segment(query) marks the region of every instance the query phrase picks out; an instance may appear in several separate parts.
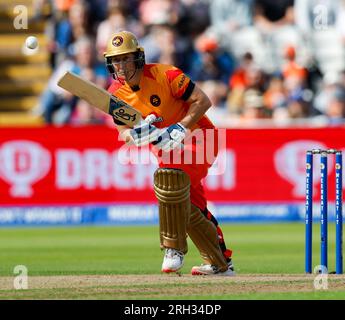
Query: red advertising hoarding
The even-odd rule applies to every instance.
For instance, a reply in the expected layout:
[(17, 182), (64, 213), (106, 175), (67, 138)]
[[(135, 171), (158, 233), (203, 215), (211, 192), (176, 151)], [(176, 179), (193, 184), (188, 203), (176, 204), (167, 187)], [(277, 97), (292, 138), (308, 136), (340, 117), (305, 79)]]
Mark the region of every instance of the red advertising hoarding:
[[(0, 205), (32, 205), (105, 204), (140, 202), (156, 202), (152, 189), (152, 175), (157, 166), (147, 150), (143, 150), (136, 162), (128, 163), (123, 142), (119, 141), (115, 129), (99, 126), (81, 127), (0, 128)], [(333, 148), (345, 150), (345, 127), (307, 129), (299, 128), (277, 129), (227, 129), (223, 137), (226, 141), (226, 148), (221, 150), (216, 164), (205, 181), (208, 200), (215, 202), (268, 203), (304, 201), (305, 195), (305, 150), (313, 148)], [(314, 196), (319, 197), (319, 161), (315, 160), (314, 182), (315, 186)], [(334, 159), (330, 156), (329, 163), (330, 184), (334, 182)], [(329, 187), (329, 198), (334, 200), (334, 188)], [(134, 153), (131, 158), (139, 156)]]

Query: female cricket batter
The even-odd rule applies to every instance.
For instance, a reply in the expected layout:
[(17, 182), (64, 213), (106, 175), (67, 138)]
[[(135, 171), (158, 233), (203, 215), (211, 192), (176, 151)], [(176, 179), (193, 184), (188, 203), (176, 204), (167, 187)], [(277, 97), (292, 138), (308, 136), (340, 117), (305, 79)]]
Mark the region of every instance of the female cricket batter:
[[(106, 67), (115, 79), (107, 91), (123, 100), (142, 113), (144, 120), (133, 128), (128, 127), (118, 120), (114, 120), (120, 135), (126, 142), (133, 143), (139, 147), (150, 144), (151, 151), (157, 156), (159, 166), (154, 175), (154, 189), (159, 205), (160, 245), (165, 251), (161, 272), (177, 272), (182, 268), (187, 250), (187, 234), (197, 247), (204, 262), (201, 266), (194, 266), (190, 272), (194, 275), (216, 275), (231, 276), (235, 274), (231, 259), (232, 251), (226, 248), (222, 232), (215, 217), (208, 211), (203, 187), (201, 181), (206, 175), (217, 154), (217, 130), (205, 114), (211, 104), (204, 92), (179, 69), (170, 65), (145, 63), (144, 49), (140, 47), (134, 34), (127, 31), (122, 31), (115, 34), (110, 38), (104, 55)], [(213, 147), (211, 161), (207, 154), (209, 146)], [(210, 130), (213, 134), (209, 135)]]

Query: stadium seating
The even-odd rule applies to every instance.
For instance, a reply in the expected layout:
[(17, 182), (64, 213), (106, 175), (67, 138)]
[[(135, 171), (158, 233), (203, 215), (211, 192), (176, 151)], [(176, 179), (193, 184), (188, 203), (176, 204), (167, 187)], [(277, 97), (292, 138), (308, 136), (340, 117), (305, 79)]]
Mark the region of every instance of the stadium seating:
[(325, 73), (329, 72), (338, 73), (345, 69), (345, 49), (341, 37), (337, 31), (331, 27), (326, 28), (328, 29), (321, 30), (317, 30), (313, 32), (311, 36), (312, 48), (315, 55), (316, 59), (320, 66), (321, 71)]
[[(49, 65), (49, 56), (46, 50), (46, 39), (44, 33), (44, 21), (31, 21), (30, 19), (33, 15), (32, 0), (21, 0), (20, 2), (15, 0), (0, 0), (0, 4), (2, 9), (0, 13), (0, 115), (0, 126), (13, 125), (38, 125), (43, 123), (42, 119), (30, 113), (37, 104), (39, 96), (43, 90), (51, 72)], [(28, 10), (28, 29), (15, 29), (14, 22), (19, 13), (23, 12), (19, 7), (17, 12), (14, 9), (16, 5), (24, 5)], [(24, 46), (27, 35), (34, 35), (38, 38), (40, 46), (38, 51), (32, 52)]]
[(288, 26), (278, 27), (272, 35), (270, 45), (270, 49), (274, 58), (274, 64), (276, 69), (280, 69), (284, 63), (284, 57), (285, 51), (287, 47), (292, 46), (296, 49), (296, 58), (298, 63), (305, 66), (308, 62), (308, 58), (310, 57), (310, 50), (308, 42), (304, 39), (299, 31), (295, 26), (287, 25)]
[(231, 37), (231, 50), (234, 54), (237, 59), (240, 59), (243, 54), (247, 52), (251, 52), (259, 66), (268, 72), (272, 70), (274, 66), (272, 64), (272, 59), (268, 59), (271, 53), (265, 41), (260, 33), (256, 28), (252, 27), (246, 27), (241, 29), (234, 33)]

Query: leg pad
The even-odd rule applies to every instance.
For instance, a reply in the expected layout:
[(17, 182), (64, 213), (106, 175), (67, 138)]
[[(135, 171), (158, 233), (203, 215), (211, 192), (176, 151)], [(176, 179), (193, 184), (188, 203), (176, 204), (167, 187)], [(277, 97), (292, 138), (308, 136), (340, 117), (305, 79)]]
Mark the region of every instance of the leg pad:
[(172, 248), (182, 252), (186, 253), (188, 249), (187, 244), (187, 225), (189, 222), (191, 206), (190, 201), (190, 178), (184, 171), (176, 169), (161, 168), (156, 170), (154, 177), (154, 191), (159, 203), (159, 211), (160, 243), (162, 248)]
[(204, 216), (200, 209), (193, 205), (191, 205), (191, 214), (189, 223), (187, 228), (187, 232), (189, 236), (199, 251), (201, 256), (206, 264), (216, 265), (221, 271), (226, 271), (228, 267), (227, 262), (223, 254), (219, 245), (218, 236), (217, 230), (215, 225), (209, 220)]

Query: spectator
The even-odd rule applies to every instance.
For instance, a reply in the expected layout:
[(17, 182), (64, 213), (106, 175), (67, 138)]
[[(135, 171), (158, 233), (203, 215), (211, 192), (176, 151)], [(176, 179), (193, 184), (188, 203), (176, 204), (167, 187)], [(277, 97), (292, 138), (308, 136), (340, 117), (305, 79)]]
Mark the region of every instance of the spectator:
[(182, 12), (179, 20), (176, 26), (179, 34), (182, 35), (188, 35), (189, 39), (194, 39), (198, 35), (205, 31), (210, 24), (210, 6), (207, 0), (206, 1), (194, 0), (181, 0), (182, 8)]
[(74, 4), (74, 3), (78, 1), (79, 0), (52, 0), (56, 6), (54, 7), (60, 10), (65, 11), (71, 10), (70, 9)]
[[(318, 55), (310, 56), (303, 54), (304, 42), (299, 42), (300, 33), (296, 33), (293, 23), (308, 37), (305, 41), (312, 43), (311, 31), (332, 27), (345, 37), (344, 19), (345, 15), (345, 1), (339, 0), (162, 0), (34, 0), (34, 20), (50, 18), (46, 32), (50, 38), (48, 49), (51, 53), (51, 65), (54, 71), (47, 87), (40, 100), (44, 115), (47, 123), (103, 123), (108, 120), (84, 102), (75, 99), (52, 84), (66, 70), (72, 70), (104, 87), (108, 79), (104, 69), (97, 67), (97, 59), (92, 58), (92, 64), (87, 62), (88, 50), (79, 45), (74, 46), (74, 41), (96, 35), (97, 58), (102, 61), (107, 39), (118, 30), (126, 29), (138, 34), (143, 45), (147, 62), (174, 65), (182, 69), (207, 92), (213, 102), (209, 115), (223, 121), (239, 117), (243, 119), (255, 118), (294, 119), (321, 115), (327, 118), (340, 119), (342, 114), (339, 89), (345, 87), (345, 73), (337, 74), (342, 68), (336, 59), (324, 59)], [(327, 72), (331, 61), (338, 71)], [(74, 56), (74, 49), (83, 51), (78, 56)], [(45, 11), (48, 6), (53, 9), (50, 14)], [(304, 64), (300, 58), (308, 58)]]
[(238, 114), (242, 113), (244, 96), (245, 92), (249, 89), (253, 89), (257, 92), (263, 93), (264, 91), (265, 79), (263, 71), (254, 64), (250, 64), (246, 66), (244, 80), (242, 83), (239, 81), (235, 83), (233, 80), (232, 84), (233, 86), (227, 98), (227, 104), (229, 112), (233, 114)]
[(344, 87), (341, 82), (341, 77), (337, 74), (332, 72), (328, 72), (324, 77), (324, 80), (322, 86), (322, 87), (316, 95), (314, 101), (314, 106), (317, 111), (321, 114), (325, 114), (327, 113), (327, 109), (331, 102), (332, 96), (334, 96), (335, 91), (339, 88), (343, 88)]
[[(70, 44), (73, 42), (73, 37), (71, 24), (69, 22), (68, 17), (68, 13), (70, 9), (74, 4), (78, 0), (71, 0), (69, 1), (52, 1), (52, 14), (47, 23), (45, 29), (46, 36), (48, 40), (47, 49), (50, 54), (50, 64), (53, 69), (58, 65), (65, 59), (69, 57), (68, 49)], [(39, 0), (42, 6), (47, 1), (43, 0)]]
[(40, 97), (39, 104), (37, 108), (33, 112), (43, 116), (46, 123), (48, 124), (59, 123), (60, 121), (54, 118), (55, 113), (60, 109), (65, 110), (70, 110), (74, 108), (76, 100), (72, 95), (58, 86), (57, 85), (58, 79), (60, 79), (66, 71), (70, 71), (73, 67), (74, 63), (71, 59), (66, 59), (56, 68), (48, 82), (47, 86)]
[(89, 21), (92, 28), (91, 32), (92, 32), (93, 35), (96, 31), (96, 28), (101, 21), (105, 20), (107, 16), (107, 12), (108, 4), (110, 0), (87, 0), (89, 6), (89, 10), (92, 14), (89, 15), (89, 17), (90, 21)]
[(91, 106), (85, 101), (84, 100), (80, 100), (77, 102), (77, 106), (74, 113), (71, 118), (70, 123), (71, 124), (75, 126), (78, 125), (80, 126), (85, 125), (101, 125), (105, 124), (109, 126), (113, 126), (113, 120), (110, 115), (108, 115), (98, 109)]
[(284, 86), (284, 82), (282, 78), (278, 76), (274, 76), (269, 79), (268, 83), (268, 87), (267, 89), (264, 93), (264, 103), (267, 107), (269, 109), (273, 111), (277, 109), (278, 108), (285, 108), (287, 105), (287, 94), (286, 90)]
[(311, 113), (309, 102), (312, 100), (312, 94), (310, 90), (307, 86), (308, 74), (307, 70), (303, 67), (296, 63), (295, 58), (295, 50), (293, 46), (288, 46), (285, 51), (286, 62), (283, 64), (281, 72), (284, 80), (284, 85), (288, 99), (288, 103), (287, 107), (288, 111), (288, 116), (291, 118), (298, 118), (305, 117)]
[[(284, 56), (286, 61), (283, 65), (281, 71), (288, 100), (288, 109), (291, 109), (291, 117), (305, 117), (308, 112), (307, 110), (309, 98), (308, 95), (310, 91), (307, 87), (307, 83), (308, 75), (307, 69), (299, 65), (295, 60), (296, 56), (296, 52), (294, 46), (288, 46), (285, 50)], [(296, 112), (298, 108), (300, 111)]]
[(195, 39), (195, 51), (191, 58), (189, 73), (193, 80), (201, 82), (201, 81), (212, 80), (218, 81), (227, 87), (229, 77), (230, 77), (234, 69), (235, 62), (233, 57), (226, 51), (221, 48), (217, 40), (213, 37), (204, 33)]
[(98, 62), (96, 59), (94, 44), (94, 39), (89, 37), (81, 37), (74, 45), (74, 54), (76, 61), (75, 65), (73, 67), (72, 72), (82, 76), (84, 71), (86, 72), (85, 76), (90, 79), (91, 77), (97, 85), (101, 87), (106, 87), (108, 74), (103, 62)]
[(345, 89), (345, 70), (344, 70), (340, 72), (339, 78), (339, 82)]
[(326, 114), (329, 119), (329, 123), (334, 125), (339, 124), (344, 124), (345, 122), (345, 88), (340, 86), (339, 86), (331, 93), (329, 102), (326, 108)]
[(314, 92), (316, 92), (319, 90), (320, 84), (323, 80), (323, 74), (321, 71), (319, 63), (317, 61), (315, 56), (312, 56), (306, 67), (307, 71), (307, 73), (306, 86)]
[(144, 0), (140, 2), (139, 8), (140, 20), (143, 24), (148, 26), (155, 24), (168, 24), (174, 26), (178, 23), (182, 13), (182, 6), (179, 0)]
[(74, 45), (74, 61), (65, 61), (54, 73), (47, 88), (42, 96), (41, 103), (41, 109), (46, 123), (51, 124), (68, 124), (75, 109), (77, 102), (76, 98), (60, 88), (56, 86), (57, 81), (63, 74), (67, 70), (79, 75), (94, 82), (99, 86), (105, 88), (107, 84), (107, 73), (102, 63), (97, 63), (95, 60), (95, 56), (94, 47), (92, 39), (84, 37), (78, 40)]
[(296, 51), (294, 46), (289, 46), (285, 49), (284, 56), (284, 57), (286, 61), (283, 65), (282, 68), (282, 74), (284, 78), (284, 79), (288, 79), (290, 77), (297, 77), (301, 79), (304, 83), (307, 79), (307, 71), (304, 67), (299, 65), (296, 61)]
[(255, 66), (253, 55), (249, 52), (248, 52), (243, 55), (239, 65), (229, 79), (229, 86), (231, 90), (235, 90), (239, 88), (245, 88), (248, 84), (248, 72), (249, 74), (251, 68)]
[(145, 37), (141, 39), (142, 45), (146, 48), (145, 53), (145, 58), (148, 63), (155, 63), (159, 61), (162, 63), (166, 63), (169, 61), (176, 61), (176, 67), (183, 68), (187, 69), (188, 65), (188, 60), (186, 57), (188, 56), (190, 49), (189, 43), (187, 42), (176, 33), (176, 29), (166, 24), (157, 24), (149, 26), (149, 31)]
[(268, 110), (264, 104), (263, 94), (259, 91), (254, 89), (249, 89), (244, 93), (243, 102), (243, 108), (241, 114), (241, 122), (245, 124), (246, 123), (250, 124), (251, 123), (261, 119), (267, 119), (271, 118), (271, 114), (270, 110)]
[(287, 114), (290, 119), (305, 118), (309, 116), (310, 114), (310, 107), (306, 97), (303, 96), (303, 92), (301, 92), (300, 95), (296, 96), (292, 96), (288, 99), (287, 108)]
[(89, 35), (91, 30), (91, 26), (88, 21), (89, 13), (89, 8), (88, 3), (82, 0), (69, 1), (58, 1), (56, 5), (57, 9), (55, 11), (54, 17), (48, 26), (46, 31), (48, 39), (48, 50), (51, 55), (51, 66), (53, 69), (61, 63), (64, 59), (69, 58), (71, 46), (75, 39), (79, 39), (80, 37)]
[(232, 33), (241, 28), (252, 25), (252, 20), (253, 0), (214, 0), (210, 2), (210, 11), (211, 25), (212, 31), (216, 33), (220, 37), (230, 37)]
[[(75, 52), (76, 62), (72, 68), (72, 72), (77, 74), (103, 88), (106, 88), (108, 84), (108, 73), (104, 66), (104, 63), (97, 61), (95, 47), (94, 49), (93, 39), (85, 37), (78, 40), (75, 45)], [(97, 123), (105, 121), (106, 118), (103, 118), (100, 113), (93, 110), (88, 111), (85, 109), (93, 109), (93, 107), (79, 100), (74, 108), (66, 111), (66, 122), (79, 123), (85, 123), (86, 120)], [(83, 117), (78, 120), (78, 116)], [(85, 117), (87, 114), (89, 118)]]
[(274, 31), (279, 26), (294, 24), (294, 9), (293, 11), (294, 0), (254, 0), (254, 23), (257, 28), (263, 33), (268, 34)]
[(187, 49), (185, 44), (175, 31), (177, 30), (167, 25), (161, 25), (159, 34), (157, 32), (157, 44), (159, 44), (159, 53), (157, 51), (155, 56), (153, 56), (152, 60), (159, 63), (166, 64), (174, 65), (180, 68), (185, 69), (187, 68), (186, 62), (186, 49)]
[(90, 10), (90, 6), (86, 0), (79, 0), (74, 3), (71, 7), (69, 11), (68, 18), (72, 28), (72, 32), (74, 41), (78, 40), (79, 38), (88, 36), (92, 36), (93, 32), (92, 24), (90, 24), (90, 18), (91, 14)]
[[(43, 19), (50, 18), (54, 13), (57, 8), (55, 2), (52, 0), (34, 0), (32, 1), (33, 15), (29, 22), (35, 22)], [(47, 13), (46, 11), (47, 6), (49, 9)], [(69, 0), (71, 1), (69, 2), (73, 1), (75, 0)]]
[(218, 81), (209, 80), (201, 83), (202, 90), (206, 93), (210, 100), (212, 105), (208, 110), (206, 114), (210, 119), (214, 123), (218, 126), (224, 126), (225, 122), (229, 115), (226, 108), (225, 103), (225, 99), (227, 92), (226, 87), (219, 83)]
[(103, 58), (103, 54), (106, 48), (107, 42), (111, 35), (118, 31), (122, 29), (128, 29), (125, 13), (123, 8), (118, 6), (109, 6), (107, 13), (108, 15), (106, 20), (102, 21), (97, 28), (96, 45), (99, 57)]

